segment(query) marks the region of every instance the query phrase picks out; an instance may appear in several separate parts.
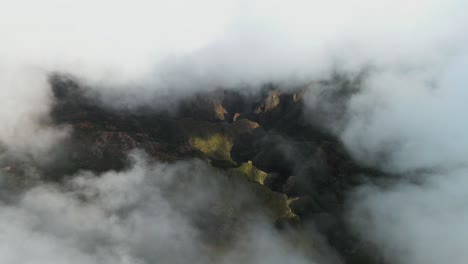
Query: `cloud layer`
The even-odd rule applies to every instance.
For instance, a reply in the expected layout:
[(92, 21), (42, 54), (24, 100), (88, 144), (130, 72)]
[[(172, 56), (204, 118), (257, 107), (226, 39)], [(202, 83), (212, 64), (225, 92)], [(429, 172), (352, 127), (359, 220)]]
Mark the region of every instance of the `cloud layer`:
[[(36, 184), (6, 201), (1, 201), (0, 224), (0, 261), (6, 263), (79, 263), (83, 264), (114, 263), (227, 263), (306, 263), (312, 263), (310, 247), (307, 251), (298, 250), (293, 242), (276, 232), (259, 210), (248, 210), (250, 203), (256, 203), (244, 185), (235, 182), (199, 161), (189, 161), (172, 164), (151, 164), (140, 154), (134, 153), (132, 157), (134, 161), (132, 168), (122, 172), (108, 172), (98, 176), (85, 172), (73, 177), (62, 186), (51, 184)], [(2, 188), (9, 187), (2, 181)], [(241, 215), (241, 219), (231, 219)], [(2, 175), (2, 180), (6, 179), (6, 175)]]
[[(60, 1), (48, 0), (40, 2), (2, 0), (0, 4), (0, 34), (3, 38), (0, 54), (2, 109), (5, 130), (0, 133), (0, 142), (13, 149), (17, 143), (34, 146), (30, 139), (35, 135), (34, 131), (42, 131), (47, 139), (51, 134), (37, 124), (50, 105), (45, 75), (56, 71), (69, 73), (100, 87), (99, 93), (107, 94), (103, 100), (124, 106), (139, 104), (163, 104), (157, 99), (167, 94), (181, 95), (196, 90), (241, 85), (254, 87), (264, 82), (296, 83), (322, 78), (333, 68), (349, 71), (358, 71), (369, 64), (381, 68), (431, 68), (445, 63), (447, 57), (454, 54), (465, 38), (464, 31), (463, 1), (444, 1), (432, 0), (407, 2), (397, 1), (292, 1), (215, 1), (207, 0), (190, 3), (183, 1), (98, 1)], [(21, 129), (28, 124), (32, 129)], [(21, 131), (17, 136), (13, 131)]]

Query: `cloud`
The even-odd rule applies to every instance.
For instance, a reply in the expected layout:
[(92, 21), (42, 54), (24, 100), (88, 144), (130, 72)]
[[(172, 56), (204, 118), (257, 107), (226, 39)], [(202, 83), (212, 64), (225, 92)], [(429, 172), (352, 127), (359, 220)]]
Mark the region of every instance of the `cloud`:
[[(355, 191), (349, 203), (350, 209), (351, 224), (360, 236), (372, 243), (383, 256), (386, 261), (392, 263), (439, 263), (448, 259), (455, 262), (463, 262), (468, 256), (463, 248), (467, 242), (464, 222), (468, 213), (464, 191), (468, 185), (465, 179), (468, 172), (467, 166), (468, 128), (463, 120), (467, 109), (463, 100), (466, 95), (468, 83), (463, 70), (467, 64), (466, 50), (460, 50), (456, 55), (443, 63), (430, 67), (409, 71), (393, 70), (374, 73), (365, 82), (364, 91), (351, 98), (347, 105), (349, 118), (341, 131), (342, 139), (356, 158), (368, 164), (379, 167), (400, 177), (389, 179), (383, 184), (364, 186)], [(460, 39), (459, 44), (466, 43), (466, 39)]]
[(0, 261), (6, 263), (109, 263), (227, 263), (283, 263), (286, 259), (291, 263), (313, 263), (309, 255), (295, 248), (292, 243), (274, 229), (257, 209), (249, 211), (249, 203), (255, 204), (253, 193), (249, 193), (243, 184), (235, 182), (199, 161), (188, 161), (171, 164), (150, 164), (141, 154), (133, 153), (134, 166), (124, 172), (107, 172), (100, 175), (84, 172), (71, 178), (63, 185), (43, 183), (33, 185), (18, 195), (14, 202), (2, 201), (0, 213), (1, 218)]
[[(3, 38), (0, 53), (2, 75), (1, 82), (2, 102), (6, 131), (0, 132), (0, 141), (9, 148), (16, 148), (17, 143), (37, 149), (31, 138), (45, 138), (42, 148), (53, 144), (51, 128), (46, 128), (37, 120), (45, 117), (51, 103), (48, 94), (46, 75), (52, 72), (65, 72), (97, 87), (105, 102), (124, 106), (164, 104), (167, 98), (187, 95), (191, 92), (218, 87), (249, 86), (253, 88), (264, 82), (274, 81), (287, 84), (302, 83), (325, 76), (335, 67), (348, 71), (355, 71), (371, 63), (379, 67), (416, 66), (438, 63), (460, 46), (465, 18), (463, 1), (420, 0), (409, 3), (401, 1), (292, 1), (218, 1), (206, 0), (190, 3), (183, 1), (100, 1), (62, 1), (48, 0), (40, 2), (2, 0), (0, 4), (0, 34)], [(19, 120), (28, 120), (29, 129)], [(21, 131), (18, 135), (10, 131)]]
[(388, 262), (405, 264), (410, 263), (440, 263), (449, 259), (454, 262), (464, 262), (468, 257), (465, 249), (467, 242), (467, 233), (466, 222), (468, 215), (466, 188), (467, 184), (466, 175), (466, 170), (460, 170), (445, 174), (425, 175), (427, 179), (421, 184), (402, 182), (388, 188), (367, 187), (360, 190), (355, 196), (353, 202), (354, 209), (351, 220), (363, 238), (375, 244)]

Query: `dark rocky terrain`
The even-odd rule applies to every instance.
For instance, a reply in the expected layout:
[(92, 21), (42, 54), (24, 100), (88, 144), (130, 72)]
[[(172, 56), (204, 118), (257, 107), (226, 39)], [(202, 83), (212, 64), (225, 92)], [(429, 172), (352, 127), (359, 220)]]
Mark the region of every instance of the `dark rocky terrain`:
[[(309, 121), (310, 117), (304, 117), (303, 97), (306, 90), (300, 89), (283, 91), (275, 85), (266, 85), (260, 94), (252, 96), (236, 91), (219, 89), (211, 92), (202, 92), (183, 100), (173, 109), (161, 111), (146, 107), (129, 110), (109, 108), (98, 102), (88, 89), (71, 78), (60, 76), (50, 78), (55, 102), (51, 115), (55, 124), (73, 127), (71, 137), (65, 142), (55, 162), (41, 168), (51, 181), (60, 181), (63, 175), (70, 175), (81, 170), (100, 172), (125, 169), (129, 164), (127, 153), (135, 149), (143, 150), (151, 159), (171, 163), (181, 160), (195, 158), (203, 161), (229, 177), (246, 182), (259, 198), (257, 202), (269, 210), (271, 219), (278, 230), (291, 230), (295, 233), (305, 235), (305, 226), (313, 225), (345, 263), (379, 263), (375, 257), (370, 257), (372, 250), (349, 231), (344, 218), (346, 197), (347, 193), (362, 182), (365, 177), (376, 177), (380, 172), (361, 165), (354, 161), (337, 137), (328, 132), (319, 125)], [(223, 213), (204, 214), (199, 221), (201, 226), (214, 220), (221, 226), (232, 221), (240, 221), (242, 214), (229, 218)], [(218, 227), (216, 239), (220, 241), (229, 239)]]

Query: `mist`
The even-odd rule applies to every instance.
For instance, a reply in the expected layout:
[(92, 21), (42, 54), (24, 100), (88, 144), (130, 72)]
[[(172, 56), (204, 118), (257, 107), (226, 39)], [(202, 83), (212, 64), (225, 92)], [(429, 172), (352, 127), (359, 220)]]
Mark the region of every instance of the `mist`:
[[(106, 172), (101, 175), (85, 172), (75, 175), (62, 184), (37, 182), (26, 187), (8, 200), (1, 202), (1, 217), (0, 260), (5, 263), (83, 263), (87, 264), (104, 263), (237, 263), (241, 261), (245, 263), (315, 263), (313, 259), (320, 256), (319, 248), (314, 246), (315, 253), (309, 248), (299, 249), (283, 234), (278, 233), (264, 217), (262, 209), (255, 207), (255, 200), (243, 185), (234, 182), (202, 162), (194, 160), (168, 164), (151, 162), (142, 152), (134, 152), (131, 156), (133, 165), (127, 170), (120, 172)], [(242, 214), (244, 222), (234, 221), (232, 213)], [(8, 188), (7, 182), (2, 180), (2, 188)], [(206, 222), (206, 215), (211, 215), (211, 222)], [(244, 233), (248, 236), (239, 236), (239, 232)], [(3, 180), (8, 176), (3, 172)]]
[[(313, 117), (318, 101), (333, 113), (337, 104), (323, 96), (323, 90), (336, 89), (333, 85), (319, 87), (314, 81), (327, 79), (337, 72), (354, 76), (364, 71), (364, 77), (358, 91), (343, 102), (343, 114), (329, 116), (325, 128), (337, 135), (357, 160), (395, 175), (384, 186), (369, 184), (349, 195), (350, 224), (361, 237), (373, 244), (389, 263), (439, 263), (448, 259), (458, 262), (468, 259), (468, 255), (463, 249), (467, 244), (464, 220), (468, 214), (465, 197), (468, 149), (468, 126), (465, 121), (468, 59), (467, 4), (464, 0), (376, 1), (211, 1), (93, 1), (16, 1), (0, 0), (0, 121), (0, 147), (3, 155), (45, 163), (71, 131), (69, 127), (52, 125), (49, 115), (53, 102), (48, 77), (57, 72), (71, 75), (90, 87), (101, 103), (118, 109), (145, 106), (163, 109), (194, 93), (218, 88), (259, 90), (264, 83), (277, 83), (284, 89), (307, 85), (305, 116)], [(189, 165), (146, 165), (143, 161), (124, 173), (109, 172), (95, 179), (84, 172), (62, 187), (41, 183), (19, 193), (16, 201), (2, 204), (1, 216), (0, 261), (7, 263), (148, 263), (152, 261), (208, 263), (210, 252), (200, 240), (198, 231), (183, 213), (174, 210), (159, 189), (160, 182), (153, 183), (149, 173), (171, 178), (177, 168)], [(253, 239), (251, 253), (233, 252), (220, 262), (262, 263), (258, 256), (264, 249), (276, 254), (271, 261), (298, 263), (310, 263), (308, 256), (298, 253), (266, 226), (251, 231), (261, 234)], [(146, 249), (147, 244), (158, 245), (156, 253)], [(121, 210), (133, 212), (125, 217), (118, 214)], [(142, 225), (155, 227), (151, 230), (141, 229)], [(207, 193), (202, 187), (195, 194)], [(162, 226), (150, 225), (157, 220)], [(85, 217), (89, 226), (80, 222)], [(280, 249), (289, 251), (285, 256)]]
[(466, 169), (443, 174), (426, 175), (422, 184), (399, 183), (394, 186), (384, 189), (375, 187), (367, 187), (360, 190), (355, 196), (352, 221), (358, 228), (360, 235), (375, 244), (380, 249), (385, 260), (392, 263), (439, 263), (448, 259), (454, 262), (463, 262), (467, 256), (465, 248), (466, 242), (467, 197), (466, 192)]
[[(0, 34), (4, 36), (0, 52), (2, 75), (2, 90), (5, 109), (2, 113), (9, 113), (6, 126), (23, 132), (18, 135), (10, 131), (2, 131), (2, 143), (10, 148), (17, 142), (39, 149), (21, 138), (31, 138), (33, 134), (20, 135), (29, 131), (44, 130), (45, 137), (55, 132), (38, 125), (50, 106), (50, 98), (46, 76), (52, 72), (61, 72), (73, 75), (85, 82), (93, 84), (106, 102), (123, 107), (145, 104), (158, 105), (171, 98), (197, 91), (222, 87), (248, 86), (254, 89), (265, 82), (302, 83), (321, 78), (333, 70), (356, 72), (369, 65), (384, 69), (400, 69), (439, 68), (464, 45), (464, 1), (419, 1), (408, 3), (389, 1), (374, 2), (370, 1), (330, 1), (295, 1), (286, 3), (281, 1), (200, 1), (196, 3), (149, 1), (43, 1), (39, 3), (3, 0), (1, 4), (1, 19)], [(26, 118), (33, 129), (21, 129)], [(16, 111), (11, 111), (8, 101), (15, 104)], [(46, 140), (40, 150), (53, 143)]]

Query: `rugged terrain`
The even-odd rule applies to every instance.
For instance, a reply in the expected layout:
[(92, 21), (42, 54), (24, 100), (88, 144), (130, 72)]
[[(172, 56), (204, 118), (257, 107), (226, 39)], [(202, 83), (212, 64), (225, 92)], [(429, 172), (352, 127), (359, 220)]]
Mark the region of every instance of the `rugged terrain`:
[[(70, 126), (72, 131), (53, 163), (49, 163), (40, 168), (50, 181), (61, 181), (63, 176), (85, 170), (99, 172), (124, 170), (130, 163), (127, 154), (136, 149), (144, 151), (151, 159), (171, 164), (180, 160), (195, 159), (201, 160), (230, 179), (231, 184), (244, 184), (250, 192), (256, 195), (246, 203), (236, 207), (222, 201), (214, 202), (210, 210), (201, 214), (196, 220), (204, 231), (214, 233), (206, 238), (226, 247), (233, 227), (239, 223), (248, 210), (265, 210), (272, 223), (281, 232), (293, 232), (297, 238), (307, 236), (307, 228), (311, 226), (321, 234), (314, 239), (325, 238), (319, 243), (329, 244), (344, 263), (379, 263), (376, 257), (370, 257), (371, 249), (348, 230), (344, 216), (347, 193), (362, 182), (365, 177), (374, 177), (380, 173), (375, 170), (362, 166), (352, 159), (340, 141), (318, 123), (324, 120), (317, 112), (317, 122), (311, 122), (311, 117), (305, 117), (303, 99), (305, 88), (287, 89), (270, 84), (265, 86), (260, 94), (249, 94), (238, 91), (220, 89), (208, 92), (200, 92), (182, 100), (172, 109), (160, 109), (149, 106), (133, 109), (118, 109), (107, 107), (96, 99), (87, 87), (81, 85), (72, 78), (56, 75), (50, 78), (55, 103), (51, 114), (53, 123), (59, 126)], [(228, 199), (236, 198), (236, 193), (230, 193)]]

